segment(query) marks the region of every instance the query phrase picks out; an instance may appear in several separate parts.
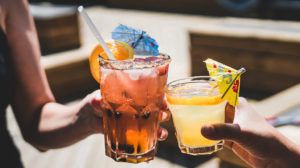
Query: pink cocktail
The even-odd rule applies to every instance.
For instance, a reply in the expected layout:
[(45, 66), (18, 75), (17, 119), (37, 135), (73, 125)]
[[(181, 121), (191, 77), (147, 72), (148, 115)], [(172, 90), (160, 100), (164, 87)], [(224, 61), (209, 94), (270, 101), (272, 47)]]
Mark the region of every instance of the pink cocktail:
[(168, 72), (168, 66), (171, 60), (169, 56), (164, 55), (160, 55), (155, 57), (139, 57), (132, 60), (119, 61), (109, 60), (102, 58), (99, 59), (100, 65), (101, 77), (100, 84), (105, 110), (106, 110), (103, 115), (106, 155), (118, 161), (137, 163), (152, 160), (156, 152), (157, 138), (157, 130), (159, 126), (159, 112), (162, 108), (164, 95), (164, 88), (166, 84)]

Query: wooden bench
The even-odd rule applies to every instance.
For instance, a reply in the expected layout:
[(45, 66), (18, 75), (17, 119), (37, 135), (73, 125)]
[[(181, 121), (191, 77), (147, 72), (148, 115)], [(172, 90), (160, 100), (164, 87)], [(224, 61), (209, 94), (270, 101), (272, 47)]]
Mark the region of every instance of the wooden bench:
[(222, 7), (214, 0), (205, 1), (203, 0), (190, 0), (186, 1), (178, 0), (171, 0), (173, 1), (167, 0), (162, 1), (160, 0), (142, 0), (144, 1), (136, 0), (125, 0), (127, 1), (119, 0), (108, 0), (107, 5), (110, 7), (127, 8), (131, 9), (148, 10), (154, 10), (170, 12), (174, 12), (193, 13), (200, 14), (221, 15), (226, 15), (230, 14), (230, 12)]
[(51, 54), (51, 56), (42, 57), (41, 62), (45, 69), (48, 80), (53, 93), (56, 98), (59, 102), (63, 102), (71, 100), (85, 95), (89, 93), (94, 90), (99, 89), (99, 85), (92, 77), (90, 73), (88, 56), (89, 56), (91, 50), (89, 46), (85, 46), (81, 48), (55, 54)]
[(198, 32), (192, 32), (190, 35), (191, 41), (192, 75), (200, 75), (207, 74), (207, 71), (202, 62), (207, 58), (211, 58), (236, 68), (246, 67), (247, 71), (242, 77), (241, 91), (243, 95), (243, 90), (250, 93), (251, 95), (244, 94), (248, 97), (251, 96), (255, 93), (254, 98), (261, 98), (265, 95), (269, 96), (299, 83), (300, 83), (300, 75), (299, 71), (300, 59), (300, 41), (288, 41), (279, 39), (265, 38), (258, 36), (254, 37), (250, 35), (247, 37), (242, 37), (237, 35), (225, 34), (221, 35), (217, 34), (210, 34)]
[(34, 18), (39, 40), (42, 53), (45, 54), (54, 53), (60, 51), (64, 51), (70, 49), (79, 48), (80, 46), (79, 28), (78, 17), (76, 7), (72, 6), (52, 5), (45, 5), (31, 4), (30, 9), (31, 13)]

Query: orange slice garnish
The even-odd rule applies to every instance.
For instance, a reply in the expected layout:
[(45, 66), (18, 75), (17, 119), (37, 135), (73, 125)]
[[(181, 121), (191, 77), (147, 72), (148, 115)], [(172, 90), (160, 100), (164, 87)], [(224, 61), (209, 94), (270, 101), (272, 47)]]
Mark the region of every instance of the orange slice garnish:
[[(133, 51), (131, 47), (126, 43), (121, 41), (116, 40), (112, 40), (106, 43), (108, 47), (111, 51), (116, 61), (117, 60), (123, 60), (132, 59), (133, 57)], [(100, 67), (99, 63), (98, 58), (99, 55), (104, 58), (108, 59), (108, 57), (106, 53), (104, 51), (102, 47), (98, 44), (97, 44), (92, 51), (89, 57), (89, 60), (90, 70), (93, 77), (99, 84), (100, 82)]]

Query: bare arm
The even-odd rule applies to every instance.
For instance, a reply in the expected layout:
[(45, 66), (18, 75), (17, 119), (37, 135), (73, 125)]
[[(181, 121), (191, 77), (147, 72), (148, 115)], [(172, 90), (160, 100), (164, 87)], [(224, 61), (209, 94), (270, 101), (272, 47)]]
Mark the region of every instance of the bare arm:
[[(58, 148), (70, 145), (94, 133), (99, 133), (103, 132), (103, 127), (101, 113), (102, 111), (100, 106), (101, 98), (98, 90), (86, 96), (81, 102), (71, 106), (67, 106), (56, 103), (48, 84), (44, 71), (41, 67), (39, 60), (41, 55), (33, 20), (28, 10), (28, 5), (26, 0), (6, 0), (6, 15), (4, 24), (10, 48), (13, 67), (14, 78), (12, 107), (23, 136), (25, 140), (41, 150), (45, 150), (51, 148)], [(160, 121), (168, 120), (170, 114), (166, 109), (162, 109)], [(168, 134), (166, 130), (161, 128), (158, 131), (159, 140), (164, 140)]]
[[(76, 105), (68, 106), (61, 105), (56, 103), (48, 84), (44, 71), (40, 65), (40, 52), (36, 32), (33, 21), (28, 10), (28, 5), (26, 0), (7, 0), (6, 3), (7, 14), (5, 20), (5, 28), (10, 48), (13, 67), (14, 81), (12, 106), (19, 125), (21, 129), (24, 139), (40, 149), (55, 148), (69, 145), (95, 132), (101, 132), (102, 128), (102, 119), (96, 116), (96, 113), (90, 103), (93, 98), (95, 98), (95, 93), (89, 96)], [(82, 111), (88, 111), (86, 114)]]

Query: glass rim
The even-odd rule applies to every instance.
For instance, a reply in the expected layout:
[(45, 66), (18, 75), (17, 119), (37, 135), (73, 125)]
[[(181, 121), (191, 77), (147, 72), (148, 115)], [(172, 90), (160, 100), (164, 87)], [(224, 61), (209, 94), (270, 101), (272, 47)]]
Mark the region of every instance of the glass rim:
[[(161, 53), (158, 54), (160, 55), (154, 56), (148, 56), (136, 55), (137, 57), (134, 58), (140, 58), (154, 57), (161, 58), (163, 59), (156, 60), (152, 60), (145, 62), (136, 62), (132, 61), (135, 59), (123, 60), (113, 60), (104, 58), (99, 56), (98, 59), (100, 66), (107, 65), (107, 64), (112, 65), (118, 65), (125, 68), (118, 68), (116, 67), (110, 69), (121, 69), (119, 70), (133, 69), (138, 69), (149, 68), (163, 65), (168, 64), (170, 63), (172, 59), (171, 58), (169, 55)], [(110, 68), (105, 67), (109, 70)]]
[[(165, 87), (165, 91), (167, 94), (178, 95), (188, 95), (192, 93), (195, 94), (200, 92), (198, 91), (186, 93), (181, 93), (177, 91), (175, 91), (175, 89), (186, 84), (195, 83), (208, 83), (209, 81), (213, 82), (217, 83), (216, 82), (213, 77), (209, 76), (194, 76), (190, 77), (187, 77), (174, 80), (168, 83)], [(212, 89), (219, 88), (218, 87), (217, 84), (214, 88), (213, 86)], [(217, 89), (218, 93), (220, 91)]]

